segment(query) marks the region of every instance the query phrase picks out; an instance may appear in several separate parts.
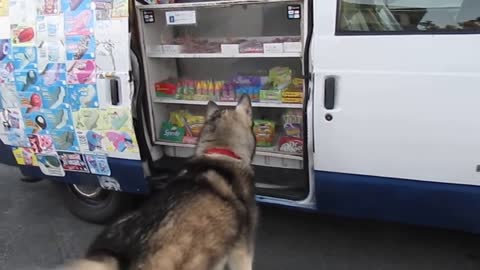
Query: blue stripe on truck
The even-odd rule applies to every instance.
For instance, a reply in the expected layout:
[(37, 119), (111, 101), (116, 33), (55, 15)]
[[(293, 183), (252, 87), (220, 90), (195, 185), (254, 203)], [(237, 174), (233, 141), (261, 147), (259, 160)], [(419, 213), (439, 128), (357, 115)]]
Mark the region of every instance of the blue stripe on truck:
[(476, 186), (440, 183), (369, 176), (336, 173), (317, 171), (315, 174), (317, 207), (319, 212), (351, 217), (366, 218), (446, 228), (480, 233), (480, 187)]

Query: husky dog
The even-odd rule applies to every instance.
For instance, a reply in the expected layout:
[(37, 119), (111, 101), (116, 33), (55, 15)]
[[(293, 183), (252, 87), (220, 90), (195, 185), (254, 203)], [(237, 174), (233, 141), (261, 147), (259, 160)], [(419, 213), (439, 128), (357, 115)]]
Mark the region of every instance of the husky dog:
[(154, 196), (141, 208), (121, 218), (104, 229), (91, 245), (84, 259), (73, 263), (61, 269), (73, 270), (220, 270), (228, 266), (232, 270), (252, 270), (255, 229), (257, 221), (257, 210), (254, 195), (253, 171), (251, 165), (256, 143), (252, 128), (252, 111), (251, 102), (247, 95), (242, 97), (234, 110), (220, 110), (215, 103), (209, 102), (207, 112), (207, 120), (200, 135), (194, 156), (187, 163), (185, 170), (170, 183), (165, 190)]

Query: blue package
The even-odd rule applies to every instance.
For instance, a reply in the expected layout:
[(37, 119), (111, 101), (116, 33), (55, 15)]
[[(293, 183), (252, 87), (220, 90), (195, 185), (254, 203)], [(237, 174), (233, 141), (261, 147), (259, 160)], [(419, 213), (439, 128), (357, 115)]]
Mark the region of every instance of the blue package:
[(0, 62), (6, 62), (10, 60), (11, 60), (11, 48), (10, 39), (0, 39)]
[(43, 134), (47, 134), (51, 132), (56, 129), (69, 129), (73, 130), (73, 119), (71, 111), (69, 107), (65, 106), (64, 108), (51, 110), (49, 109), (43, 109), (41, 110), (23, 114), (24, 121), (27, 134), (37, 134), (35, 133)]
[(31, 91), (38, 91), (39, 89), (39, 85), (41, 84), (41, 80), (37, 71), (32, 69), (30, 70), (16, 71), (14, 72), (15, 82), (16, 88), (18, 92)]
[(19, 108), (20, 104), (15, 85), (14, 83), (0, 83), (0, 109), (15, 108)]
[(46, 65), (46, 66), (43, 70), (39, 71), (40, 78), (38, 83), (43, 86), (49, 87), (55, 85), (61, 84), (62, 85), (66, 85), (67, 74), (66, 69), (66, 64), (58, 63), (50, 63)]
[(67, 126), (66, 128), (50, 130), (49, 133), (51, 136), (56, 150), (69, 151), (77, 152), (80, 151), (80, 150), (78, 142), (74, 128), (71, 126)]
[(85, 154), (84, 156), (87, 163), (89, 167), (91, 173), (94, 174), (109, 176), (111, 175), (111, 171), (109, 167), (107, 155), (89, 154)]
[(62, 0), (62, 8), (64, 12), (65, 20), (65, 36), (73, 36), (90, 35), (94, 33), (94, 22), (95, 18), (94, 9), (94, 5), (91, 0)]
[(36, 111), (40, 111), (43, 107), (43, 102), (41, 94), (42, 93), (38, 90), (34, 89), (33, 91), (29, 91), (17, 92), (22, 114), (26, 114), (31, 113)]
[(99, 102), (97, 92), (95, 85), (90, 85), (81, 84), (77, 85), (68, 85), (68, 101), (72, 108), (72, 111), (77, 111), (81, 108), (99, 108)]
[(16, 71), (27, 70), (36, 70), (38, 62), (37, 51), (36, 47), (13, 47), (12, 50), (13, 60), (14, 66)]
[(95, 39), (93, 35), (84, 35), (82, 36), (67, 36), (66, 40), (67, 56), (67, 60), (95, 59)]
[(40, 92), (42, 97), (43, 107), (44, 108), (51, 109), (55, 109), (63, 107), (68, 102), (67, 95), (67, 91), (65, 86), (60, 84), (59, 84), (48, 87), (42, 87)]

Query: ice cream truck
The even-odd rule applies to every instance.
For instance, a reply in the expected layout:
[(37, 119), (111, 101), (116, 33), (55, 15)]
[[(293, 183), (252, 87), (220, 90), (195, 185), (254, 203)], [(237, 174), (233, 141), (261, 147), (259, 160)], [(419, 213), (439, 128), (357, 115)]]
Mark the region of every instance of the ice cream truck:
[(249, 95), (253, 103), (254, 127), (257, 144), (254, 160), (257, 202), (342, 216), (376, 219), (476, 232), (480, 232), (480, 174), (480, 49), (480, 2), (475, 0), (243, 0), (197, 1), (57, 0), (0, 0), (0, 120), (1, 162), (19, 169), (27, 183), (49, 178), (58, 184), (69, 209), (80, 218), (97, 223), (105, 222), (130, 207), (135, 197), (147, 197), (156, 190), (164, 188), (194, 151), (196, 141), (205, 121), (206, 104), (211, 100), (226, 108), (235, 106), (239, 95)]

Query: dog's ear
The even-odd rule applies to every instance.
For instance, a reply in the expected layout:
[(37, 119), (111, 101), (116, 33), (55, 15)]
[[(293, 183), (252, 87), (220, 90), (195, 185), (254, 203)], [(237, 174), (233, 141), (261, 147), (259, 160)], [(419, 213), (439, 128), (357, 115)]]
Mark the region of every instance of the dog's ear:
[(213, 113), (217, 111), (219, 109), (218, 105), (214, 102), (213, 101), (209, 101), (207, 107), (207, 119), (209, 119)]
[(240, 98), (236, 107), (236, 111), (243, 114), (247, 116), (249, 121), (251, 122), (252, 120), (252, 106), (251, 101), (249, 96), (245, 94), (243, 94)]

